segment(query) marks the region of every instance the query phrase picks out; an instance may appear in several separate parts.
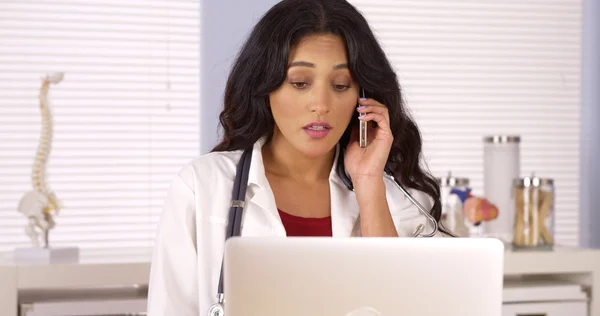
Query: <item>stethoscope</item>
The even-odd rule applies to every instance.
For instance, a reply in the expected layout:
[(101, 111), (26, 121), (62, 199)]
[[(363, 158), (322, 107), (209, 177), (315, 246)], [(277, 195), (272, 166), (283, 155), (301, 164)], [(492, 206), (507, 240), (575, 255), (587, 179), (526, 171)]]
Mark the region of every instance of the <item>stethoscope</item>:
[[(240, 236), (242, 216), (245, 203), (245, 198), (253, 149), (251, 147), (243, 152), (237, 167), (232, 193), (232, 200), (231, 202), (225, 240), (235, 236)], [(431, 233), (422, 233), (425, 229), (425, 225), (419, 224), (411, 237), (432, 237), (438, 232), (438, 226), (437, 222), (431, 215), (400, 183), (393, 175), (387, 165), (384, 170), (384, 176), (393, 181), (396, 185), (409, 200), (412, 204), (416, 206), (421, 213), (432, 223), (433, 229)], [(221, 268), (218, 287), (217, 302), (209, 307), (209, 316), (224, 316), (224, 296), (223, 273), (223, 264)], [(338, 162), (336, 168), (338, 174), (343, 183), (350, 191), (355, 191), (351, 180), (345, 172), (344, 159), (344, 153), (339, 153)]]

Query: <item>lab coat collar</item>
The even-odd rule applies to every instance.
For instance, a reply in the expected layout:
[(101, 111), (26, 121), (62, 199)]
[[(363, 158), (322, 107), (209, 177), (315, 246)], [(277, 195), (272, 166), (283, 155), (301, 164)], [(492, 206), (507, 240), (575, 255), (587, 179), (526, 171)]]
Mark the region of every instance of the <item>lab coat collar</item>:
[(249, 174), (248, 179), (249, 186), (257, 187), (262, 189), (266, 189), (270, 190), (270, 186), (268, 180), (267, 180), (263, 162), (262, 152), (262, 148), (266, 142), (266, 137), (262, 137), (253, 145), (252, 160), (250, 166)]
[[(249, 172), (247, 193), (249, 202), (261, 208), (265, 213), (267, 220), (271, 225), (276, 235), (285, 236), (286, 233), (279, 215), (273, 193), (265, 173), (262, 154), (262, 148), (267, 139), (263, 137), (256, 142), (253, 147), (252, 160)], [(338, 143), (336, 150), (334, 161), (329, 175), (330, 187), (332, 226), (333, 236), (339, 236), (346, 237), (352, 235), (359, 215), (359, 211), (354, 192), (347, 189), (337, 174), (336, 168), (339, 156), (342, 152)]]
[(339, 156), (343, 153), (339, 142), (336, 146), (336, 152), (333, 164), (331, 169), (329, 178), (330, 184), (331, 213), (332, 219), (332, 232), (334, 237), (348, 237), (353, 235), (357, 235), (357, 220), (359, 217), (359, 210), (357, 200), (354, 192), (349, 190), (342, 181), (337, 172), (337, 167)]

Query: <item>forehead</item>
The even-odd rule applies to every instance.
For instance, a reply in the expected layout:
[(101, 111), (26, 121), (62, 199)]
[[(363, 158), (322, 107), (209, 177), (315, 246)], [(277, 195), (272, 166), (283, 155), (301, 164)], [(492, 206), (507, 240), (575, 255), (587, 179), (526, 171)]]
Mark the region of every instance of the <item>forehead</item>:
[(304, 60), (318, 64), (322, 63), (329, 64), (338, 64), (347, 62), (346, 50), (344, 41), (340, 37), (333, 35), (312, 35), (303, 38), (291, 49), (289, 58), (291, 62), (298, 60)]

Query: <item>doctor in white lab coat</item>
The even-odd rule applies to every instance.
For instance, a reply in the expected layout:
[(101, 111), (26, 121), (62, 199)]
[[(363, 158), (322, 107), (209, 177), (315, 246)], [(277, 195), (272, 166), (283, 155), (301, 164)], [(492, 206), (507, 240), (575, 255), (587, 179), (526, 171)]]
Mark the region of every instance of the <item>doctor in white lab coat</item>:
[[(411, 202), (382, 174), (386, 164), (391, 165), (396, 176), (416, 199), (440, 221), (439, 192), (434, 179), (420, 167), (421, 143), (418, 129), (406, 112), (394, 72), (362, 16), (349, 4), (343, 1), (283, 0), (264, 15), (248, 38), (233, 66), (226, 88), (221, 123), (224, 130), (223, 138), (213, 151), (190, 162), (173, 179), (159, 223), (151, 267), (148, 309), (148, 316), (205, 316), (216, 298), (235, 174), (243, 149), (253, 147), (241, 232), (241, 236), (263, 236), (284, 237), (289, 235), (281, 212), (305, 219), (329, 218), (331, 222), (329, 235), (333, 237), (368, 236), (398, 237), (411, 236), (419, 224), (424, 224), (429, 232), (433, 227)], [(340, 179), (335, 167), (344, 147), (344, 167), (353, 182), (355, 190), (351, 192)], [(362, 149), (358, 143), (358, 121), (368, 122), (368, 146)], [(367, 97), (358, 97), (361, 88), (366, 91)]]

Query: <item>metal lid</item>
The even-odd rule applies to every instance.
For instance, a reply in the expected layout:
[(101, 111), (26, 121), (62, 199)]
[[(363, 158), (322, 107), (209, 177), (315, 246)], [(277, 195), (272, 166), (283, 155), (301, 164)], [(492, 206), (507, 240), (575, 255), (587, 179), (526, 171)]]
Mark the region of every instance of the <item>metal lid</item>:
[(520, 143), (520, 136), (514, 135), (493, 135), (491, 136), (487, 136), (483, 139), (485, 143)]
[(520, 187), (538, 187), (544, 185), (553, 185), (553, 179), (547, 178), (541, 178), (537, 177), (533, 172), (531, 176), (522, 178), (516, 179), (514, 181), (515, 186)]
[(439, 178), (436, 178), (438, 182), (441, 186), (468, 186), (469, 184), (469, 179), (467, 178), (457, 178), (452, 176), (451, 172), (448, 172), (448, 176)]

